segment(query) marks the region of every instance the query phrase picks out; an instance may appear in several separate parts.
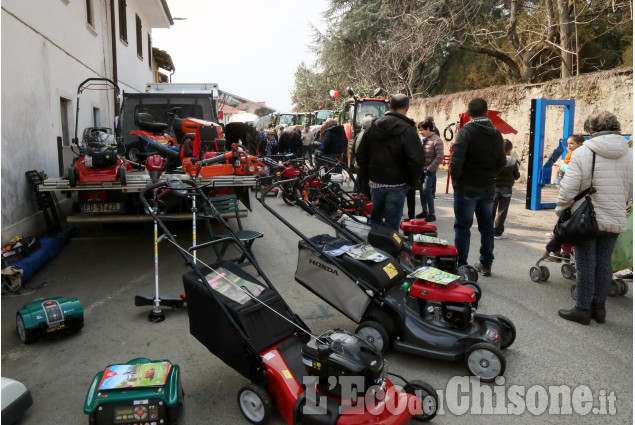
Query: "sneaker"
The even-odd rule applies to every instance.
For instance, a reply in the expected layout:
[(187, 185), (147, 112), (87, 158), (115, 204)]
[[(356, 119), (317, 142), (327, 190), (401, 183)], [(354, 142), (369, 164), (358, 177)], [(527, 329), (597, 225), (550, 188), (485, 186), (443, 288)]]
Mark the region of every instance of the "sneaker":
[(474, 266), (474, 268), (484, 276), (488, 277), (491, 276), (491, 268), (487, 268), (479, 262), (477, 262)]
[(427, 212), (422, 212), (418, 214), (415, 217), (418, 219), (426, 219), (427, 215)]
[(428, 223), (436, 221), (436, 219), (435, 215), (428, 215), (425, 219)]
[(509, 237), (504, 233), (500, 234), (502, 235), (496, 235), (495, 234), (494, 239), (499, 240), (506, 239)]
[(632, 280), (633, 278), (633, 270), (631, 269), (624, 273), (615, 275), (614, 278), (618, 279), (627, 280)]

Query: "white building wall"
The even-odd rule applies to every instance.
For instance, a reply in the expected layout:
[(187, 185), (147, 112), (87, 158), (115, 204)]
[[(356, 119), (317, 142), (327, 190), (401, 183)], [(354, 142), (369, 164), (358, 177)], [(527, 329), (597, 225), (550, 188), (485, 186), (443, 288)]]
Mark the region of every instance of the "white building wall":
[[(145, 84), (152, 81), (152, 70), (149, 65), (148, 56), (149, 55), (147, 42), (148, 36), (151, 32), (149, 20), (142, 8), (144, 0), (127, 0), (127, 26), (128, 40), (127, 44), (123, 42), (119, 35), (119, 28), (116, 36), (117, 44), (118, 68), (118, 78), (121, 89), (128, 92), (145, 92)], [(138, 14), (141, 19), (142, 25), (142, 34), (141, 41), (143, 54), (143, 58), (139, 58), (137, 54), (136, 25), (135, 14)], [(118, 17), (118, 5), (116, 2), (117, 15)]]
[[(62, 135), (60, 96), (70, 100), (69, 123), (71, 139), (75, 125), (75, 113), (78, 85), (87, 78), (101, 77), (112, 78), (112, 60), (110, 14), (110, 0), (93, 0), (93, 28), (86, 23), (86, 1), (50, 0), (3, 0), (1, 8), (1, 101), (2, 115), (1, 138), (1, 238), (3, 243), (17, 235), (25, 236), (43, 231), (43, 221), (24, 173), (28, 170), (42, 170), (50, 177), (59, 176), (57, 137)], [(143, 92), (146, 83), (152, 80), (152, 71), (148, 66), (147, 35), (151, 25), (144, 22), (144, 15), (138, 12), (143, 22), (143, 60), (137, 58), (136, 45), (135, 10), (143, 4), (143, 0), (128, 0), (128, 45), (125, 49), (117, 34), (118, 73), (122, 90)], [(114, 119), (114, 103), (111, 91), (84, 91), (81, 97), (78, 131), (80, 137), (84, 127), (93, 126), (93, 107), (99, 108), (100, 126), (112, 126)], [(72, 155), (69, 147), (64, 147), (64, 171), (71, 165)]]

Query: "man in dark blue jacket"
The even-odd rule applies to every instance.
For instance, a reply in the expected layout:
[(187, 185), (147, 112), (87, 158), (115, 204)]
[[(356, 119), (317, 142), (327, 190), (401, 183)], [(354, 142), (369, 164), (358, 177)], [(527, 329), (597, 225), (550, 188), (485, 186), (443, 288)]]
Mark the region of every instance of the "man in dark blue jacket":
[(481, 239), (480, 260), (474, 267), (485, 276), (490, 276), (494, 255), (494, 225), (492, 213), (492, 203), (495, 191), (495, 176), (507, 164), (502, 135), (487, 117), (487, 104), (484, 99), (474, 98), (468, 105), (468, 113), (471, 119), (457, 134), (451, 158), (449, 171), (454, 189), (455, 243), (458, 253), (458, 266), (467, 265), (471, 235), (470, 230), (475, 214)]
[(356, 150), (355, 158), (357, 162), (360, 180), (368, 179), (373, 207), (370, 218), (371, 224), (383, 224), (394, 229), (399, 230), (405, 200), (409, 189), (420, 186), (419, 182), (424, 166), (424, 151), (415, 127), (415, 122), (405, 115), (409, 108), (409, 98), (402, 93), (391, 96), (390, 109), (384, 116), (373, 121), (370, 126), (364, 133)]

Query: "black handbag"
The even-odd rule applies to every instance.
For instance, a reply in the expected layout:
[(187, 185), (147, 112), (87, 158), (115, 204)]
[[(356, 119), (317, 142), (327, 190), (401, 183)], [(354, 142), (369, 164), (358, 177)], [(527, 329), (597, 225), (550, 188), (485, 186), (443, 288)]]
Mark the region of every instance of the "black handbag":
[(597, 237), (599, 230), (594, 209), (590, 195), (597, 191), (593, 186), (593, 178), (596, 154), (593, 151), (593, 158), (591, 180), (591, 186), (587, 189), (579, 193), (574, 199), (573, 204), (583, 197), (585, 197), (585, 199), (575, 212), (571, 213), (571, 207), (567, 208), (558, 219), (553, 231), (555, 238), (561, 243), (574, 246), (582, 244), (591, 240)]

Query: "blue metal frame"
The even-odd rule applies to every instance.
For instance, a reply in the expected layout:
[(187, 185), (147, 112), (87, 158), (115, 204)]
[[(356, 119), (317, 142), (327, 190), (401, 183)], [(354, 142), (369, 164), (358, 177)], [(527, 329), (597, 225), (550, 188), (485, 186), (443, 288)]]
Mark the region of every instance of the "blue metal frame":
[(540, 176), (543, 171), (546, 106), (564, 106), (564, 115), (563, 138), (566, 145), (566, 140), (573, 132), (575, 105), (575, 100), (571, 99), (565, 100), (553, 100), (542, 98), (536, 100), (536, 107), (534, 123), (533, 157), (531, 186), (530, 188), (530, 209), (534, 210), (555, 208), (555, 203), (551, 202), (547, 203), (541, 203), (541, 190), (544, 185)]

